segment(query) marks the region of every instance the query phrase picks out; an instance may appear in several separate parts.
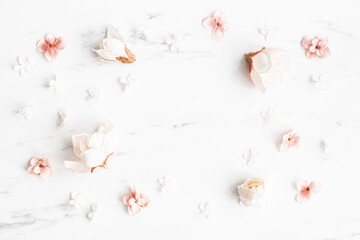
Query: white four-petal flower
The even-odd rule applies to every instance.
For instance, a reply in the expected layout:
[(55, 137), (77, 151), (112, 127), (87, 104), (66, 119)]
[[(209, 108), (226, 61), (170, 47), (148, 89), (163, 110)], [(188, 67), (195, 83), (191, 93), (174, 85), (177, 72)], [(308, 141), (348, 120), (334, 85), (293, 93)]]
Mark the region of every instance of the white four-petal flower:
[(57, 125), (63, 128), (67, 124), (68, 120), (68, 116), (67, 112), (60, 111), (59, 110), (58, 115)]
[(158, 180), (158, 184), (159, 184), (161, 188), (161, 192), (164, 193), (168, 193), (172, 194), (174, 191), (175, 190), (174, 185), (174, 180), (168, 176), (164, 176), (163, 178), (159, 179)]
[(88, 96), (86, 96), (86, 101), (95, 101), (99, 100), (100, 96), (100, 89), (98, 88), (91, 88), (87, 90)]
[(170, 51), (175, 52), (179, 52), (181, 51), (183, 47), (182, 42), (183, 44), (184, 38), (182, 37), (180, 37), (173, 35), (171, 37), (166, 40), (167, 45), (168, 43), (169, 49)]
[(269, 107), (266, 111), (262, 112), (261, 115), (264, 125), (269, 125), (273, 124), (277, 122), (278, 115), (276, 111), (271, 107)]
[(328, 75), (324, 73), (320, 73), (322, 74), (317, 74), (313, 75), (311, 79), (314, 84), (315, 82), (315, 86), (319, 89), (324, 91), (328, 89), (330, 81)]
[(54, 79), (50, 79), (48, 85), (49, 89), (53, 91), (53, 93), (57, 94), (61, 94), (63, 91), (63, 85), (61, 80), (60, 80), (56, 75)]
[(27, 106), (21, 108), (16, 111), (18, 115), (24, 116), (22, 117), (27, 120), (31, 118), (33, 114), (34, 108), (35, 107), (31, 105), (27, 105)]
[(243, 158), (247, 161), (247, 165), (251, 165), (257, 162), (258, 162), (259, 158), (261, 154), (261, 152), (255, 148), (253, 147), (251, 147), (248, 152), (243, 155)]
[(94, 222), (95, 221), (98, 214), (98, 211), (99, 207), (97, 203), (93, 204), (90, 207), (90, 211), (87, 216), (90, 221), (90, 222)]
[(18, 63), (18, 64), (14, 66), (14, 69), (18, 71), (19, 71), (20, 76), (26, 76), (33, 71), (33, 68), (30, 61), (28, 57), (19, 56), (17, 59)]
[(277, 37), (277, 31), (278, 31), (277, 27), (271, 27), (267, 25), (263, 25), (265, 26), (259, 31), (264, 37), (266, 41), (271, 41), (276, 39)]
[(123, 91), (125, 91), (132, 85), (136, 82), (136, 80), (133, 74), (128, 74), (127, 76), (123, 77), (122, 76), (119, 80), (119, 84), (120, 84)]
[(78, 209), (81, 209), (79, 208), (83, 207), (84, 203), (84, 197), (82, 193), (72, 192), (71, 192), (70, 196), (70, 200), (68, 202), (69, 204)]
[(201, 215), (202, 215), (208, 219), (212, 217), (213, 215), (214, 207), (213, 203), (208, 201), (209, 202), (202, 203), (204, 204), (199, 204), (198, 207)]

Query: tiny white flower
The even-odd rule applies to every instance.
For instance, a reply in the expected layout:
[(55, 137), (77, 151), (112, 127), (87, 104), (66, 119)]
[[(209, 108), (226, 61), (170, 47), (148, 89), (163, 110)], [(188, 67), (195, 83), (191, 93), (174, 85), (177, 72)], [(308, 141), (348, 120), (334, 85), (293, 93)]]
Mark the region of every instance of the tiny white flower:
[(163, 178), (159, 179), (158, 180), (158, 184), (159, 184), (161, 188), (161, 192), (164, 193), (170, 193), (170, 194), (174, 192), (175, 188), (174, 190), (174, 180), (168, 176), (164, 176)]
[(81, 209), (79, 208), (83, 207), (84, 203), (84, 197), (82, 193), (72, 192), (71, 192), (70, 196), (70, 200), (68, 202), (69, 204), (78, 209)]
[(136, 82), (136, 81), (135, 77), (131, 74), (126, 75), (128, 76), (122, 77), (119, 79), (119, 82), (123, 91), (125, 91), (132, 85)]
[(139, 25), (135, 30), (133, 35), (135, 39), (136, 38), (137, 38), (141, 40), (148, 41), (149, 39), (149, 38), (146, 28), (147, 28), (146, 26), (142, 24), (143, 25)]
[(57, 94), (61, 94), (63, 91), (63, 85), (61, 80), (60, 80), (56, 75), (54, 79), (50, 79), (48, 85), (49, 89), (53, 91), (53, 93)]
[(278, 28), (276, 27), (271, 27), (267, 25), (263, 25), (265, 26), (259, 31), (264, 37), (266, 41), (271, 41), (276, 39), (277, 38), (277, 34)]
[(268, 125), (273, 124), (277, 122), (278, 115), (274, 109), (270, 107), (265, 111), (263, 113), (262, 111), (261, 115), (264, 125)]
[(326, 154), (324, 155), (328, 158), (331, 158), (334, 152), (333, 142), (331, 140), (327, 139), (322, 139), (321, 141), (321, 145), (322, 151)]
[(33, 114), (34, 108), (34, 106), (30, 105), (28, 105), (24, 107), (19, 109), (16, 111), (18, 115), (24, 116), (22, 117), (27, 120), (31, 118)]
[(100, 96), (100, 89), (98, 88), (91, 88), (87, 90), (88, 96), (86, 97), (86, 101), (95, 101), (99, 100)]
[(19, 75), (22, 76), (26, 76), (33, 71), (33, 68), (30, 61), (28, 57), (19, 56), (17, 59), (18, 63), (18, 64), (14, 66), (14, 69), (17, 71), (19, 71)]
[(64, 112), (60, 111), (59, 110), (58, 115), (57, 125), (63, 128), (67, 124), (68, 120), (68, 116), (67, 112)]
[(328, 89), (330, 82), (328, 75), (324, 73), (320, 73), (322, 74), (317, 74), (313, 75), (311, 79), (313, 83), (314, 83), (317, 88), (324, 91)]
[(262, 153), (253, 147), (251, 147), (248, 152), (243, 155), (244, 160), (248, 161), (247, 162), (247, 166), (248, 164), (249, 166), (257, 162), (258, 162), (259, 158), (261, 154)]
[(92, 204), (90, 208), (90, 211), (87, 216), (90, 221), (90, 222), (94, 222), (95, 221), (98, 214), (98, 208), (99, 208), (97, 203), (93, 204)]
[(184, 38), (182, 37), (180, 37), (173, 35), (171, 37), (166, 40), (167, 45), (169, 46), (169, 50), (173, 52), (179, 52), (181, 51), (183, 47), (182, 44), (184, 40)]
[(199, 210), (201, 215), (202, 215), (208, 219), (210, 219), (213, 215), (213, 213), (214, 207), (212, 202), (204, 202), (206, 203), (200, 204), (198, 206)]

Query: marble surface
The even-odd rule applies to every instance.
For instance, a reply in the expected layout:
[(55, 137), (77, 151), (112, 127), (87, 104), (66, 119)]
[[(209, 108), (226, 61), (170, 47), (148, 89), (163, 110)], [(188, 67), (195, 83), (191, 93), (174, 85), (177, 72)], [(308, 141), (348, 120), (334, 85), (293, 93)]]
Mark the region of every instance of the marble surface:
[[(288, 1), (282, 0), (258, 1), (134, 1), (113, 0), (95, 1), (52, 1), (0, 0), (0, 84), (0, 236), (1, 240), (46, 239), (184, 239), (349, 240), (360, 239), (359, 148), (360, 120), (359, 101), (360, 55), (359, 0), (330, 1)], [(112, 159), (107, 170), (99, 169), (93, 174), (77, 174), (64, 167), (63, 160), (76, 160), (71, 144), (71, 135), (85, 132), (90, 133), (102, 122), (111, 122), (120, 128), (119, 156)], [(284, 84), (264, 94), (257, 90), (248, 79), (248, 67), (243, 55), (248, 52), (259, 50), (262, 46), (288, 49), (292, 64)], [(131, 65), (104, 63), (99, 61), (91, 50), (103, 38), (107, 23), (118, 27), (137, 57), (137, 62)], [(241, 207), (235, 188), (251, 175), (268, 178), (270, 199), (261, 207)], [(322, 60), (309, 60), (299, 42), (303, 35), (329, 35), (332, 57)], [(217, 9), (221, 9), (227, 14), (231, 27), (222, 42), (217, 43), (211, 39), (210, 33), (202, 28), (201, 20)], [(48, 63), (36, 49), (36, 44), (48, 31), (66, 38), (69, 43), (54, 63)], [(121, 199), (133, 185), (151, 198), (151, 204), (136, 217), (129, 216)], [(311, 202), (302, 204), (295, 202), (296, 190), (293, 183), (299, 178), (321, 181), (324, 190)], [(32, 156), (48, 156), (55, 171), (54, 178), (48, 182), (26, 172), (28, 159)], [(281, 135), (292, 129), (298, 130), (304, 141), (300, 148), (285, 154), (278, 153), (278, 145)], [(28, 77), (22, 77), (13, 69), (18, 56), (29, 56), (35, 70)], [(156, 179), (169, 175), (175, 182), (174, 194), (162, 194)], [(83, 192), (87, 204), (81, 209), (75, 209), (67, 203), (71, 191)], [(328, 74), (329, 83), (327, 91), (319, 90), (311, 80), (312, 75), (322, 73)], [(267, 42), (259, 31), (265, 24), (278, 27), (277, 39)], [(248, 166), (243, 156), (252, 146), (262, 152), (257, 164)], [(46, 85), (56, 75), (64, 84), (63, 94), (54, 95)], [(197, 206), (207, 201), (214, 203), (214, 213), (211, 219), (203, 218)], [(278, 113), (277, 122), (266, 126), (260, 115), (270, 107)], [(25, 105), (34, 105), (33, 118), (25, 120), (14, 112)], [(119, 79), (131, 73), (137, 81), (125, 92), (121, 90)], [(97, 220), (91, 224), (86, 216), (92, 203), (98, 203), (100, 207)], [(333, 153), (331, 158), (326, 157), (320, 145), (323, 138), (332, 140)], [(100, 88), (100, 99), (94, 103), (86, 101), (88, 88)], [(67, 111), (70, 119), (64, 128), (57, 127), (58, 111)], [(168, 39), (175, 35), (181, 46), (180, 52), (171, 52)]]

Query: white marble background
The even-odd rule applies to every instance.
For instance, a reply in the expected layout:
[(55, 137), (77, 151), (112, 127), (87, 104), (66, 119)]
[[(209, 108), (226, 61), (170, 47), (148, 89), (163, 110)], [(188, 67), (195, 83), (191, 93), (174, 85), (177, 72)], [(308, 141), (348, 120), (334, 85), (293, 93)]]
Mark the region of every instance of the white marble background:
[[(360, 160), (359, 156), (360, 114), (359, 106), (360, 2), (356, 0), (330, 1), (288, 1), (284, 0), (228, 1), (134, 1), (113, 0), (95, 1), (54, 1), (0, 0), (0, 133), (0, 240), (38, 239), (206, 239), (327, 240), (360, 239)], [(100, 169), (93, 174), (77, 174), (64, 168), (63, 160), (75, 160), (71, 145), (71, 135), (84, 132), (91, 133), (101, 122), (110, 121), (121, 129), (120, 156), (111, 160), (108, 170)], [(283, 85), (264, 94), (257, 90), (248, 79), (244, 53), (259, 50), (262, 46), (288, 49), (293, 64)], [(103, 38), (106, 24), (112, 24), (120, 29), (138, 60), (132, 65), (101, 63), (91, 50)], [(267, 190), (271, 197), (262, 208), (245, 208), (240, 206), (235, 187), (249, 176), (264, 176), (270, 179), (272, 188)], [(329, 35), (332, 57), (322, 60), (309, 60), (299, 42), (303, 35)], [(69, 44), (54, 63), (48, 63), (36, 49), (36, 42), (48, 32), (67, 38)], [(216, 43), (202, 27), (201, 20), (217, 9), (221, 9), (227, 14), (231, 27), (222, 42)], [(152, 203), (136, 217), (130, 217), (120, 199), (135, 184), (138, 190), (150, 196)], [(309, 204), (297, 204), (294, 199), (297, 192), (293, 183), (299, 178), (321, 181), (324, 190)], [(48, 182), (27, 173), (26, 168), (30, 156), (48, 156), (55, 170), (55, 177)], [(98, 203), (100, 207), (98, 219), (91, 224), (86, 217), (89, 205), (79, 211), (66, 203), (72, 191), (83, 192), (88, 204)], [(292, 128), (298, 130), (304, 140), (302, 147), (285, 154), (280, 154), (277, 148), (281, 135)], [(27, 77), (21, 77), (13, 68), (18, 56), (29, 56), (35, 71)], [(174, 195), (161, 194), (156, 180), (166, 175), (173, 177), (176, 181)], [(327, 72), (330, 82), (328, 90), (322, 92), (310, 81), (311, 75)], [(263, 152), (257, 165), (248, 166), (242, 156), (252, 145)], [(64, 94), (54, 95), (45, 85), (56, 75), (65, 83)], [(265, 127), (260, 114), (269, 107), (275, 109), (279, 114), (277, 123)], [(265, 24), (278, 27), (277, 40), (266, 42), (259, 31)], [(209, 200), (214, 203), (214, 216), (209, 221), (199, 214), (198, 205)], [(181, 52), (170, 52), (166, 40), (173, 34), (184, 39)], [(329, 160), (322, 151), (320, 144), (322, 138), (332, 139), (335, 154)], [(132, 73), (137, 80), (125, 94), (118, 82), (119, 78)], [(27, 121), (14, 112), (26, 105), (35, 105), (33, 117)], [(101, 88), (101, 98), (95, 103), (85, 101), (88, 88)], [(70, 122), (62, 129), (56, 125), (58, 111), (68, 111)], [(144, 28), (146, 38), (138, 32)]]

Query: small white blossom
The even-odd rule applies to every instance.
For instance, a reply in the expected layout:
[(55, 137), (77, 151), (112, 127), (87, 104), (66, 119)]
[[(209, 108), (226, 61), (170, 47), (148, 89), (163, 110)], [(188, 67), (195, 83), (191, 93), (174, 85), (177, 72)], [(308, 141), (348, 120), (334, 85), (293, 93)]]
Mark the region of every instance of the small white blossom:
[(57, 125), (63, 128), (67, 124), (68, 120), (68, 116), (67, 112), (64, 112), (60, 111), (59, 110), (58, 115)]
[(199, 204), (198, 206), (199, 210), (201, 215), (202, 215), (208, 219), (210, 219), (213, 215), (214, 207), (212, 202), (206, 202), (202, 204)]
[(278, 115), (274, 109), (270, 107), (265, 111), (263, 113), (262, 111), (261, 115), (264, 125), (268, 125), (273, 124), (277, 122)]
[(322, 139), (321, 142), (321, 146), (322, 150), (325, 154), (326, 158), (332, 158), (334, 151), (333, 142), (330, 140), (326, 139)]
[(68, 202), (69, 204), (78, 209), (82, 208), (84, 205), (84, 197), (82, 193), (72, 192), (71, 192), (70, 196), (70, 200)]
[(33, 68), (30, 61), (28, 57), (19, 56), (17, 59), (18, 63), (18, 64), (14, 66), (14, 69), (17, 71), (19, 71), (19, 75), (22, 76), (26, 76), (33, 71)]
[(164, 193), (170, 193), (170, 194), (174, 192), (174, 180), (168, 176), (164, 176), (163, 178), (159, 179), (158, 180), (158, 184), (159, 184), (161, 188), (161, 192)]
[(148, 41), (149, 41), (149, 37), (146, 29), (147, 28), (146, 26), (142, 24), (143, 25), (139, 25), (134, 31), (133, 36), (136, 40), (136, 38), (141, 40)]
[(61, 94), (63, 91), (63, 85), (61, 80), (60, 80), (56, 75), (54, 79), (50, 79), (48, 85), (49, 89), (53, 91), (53, 93), (57, 94)]
[(258, 32), (263, 35), (266, 41), (271, 41), (276, 39), (277, 37), (277, 31), (278, 31), (277, 27), (271, 27), (267, 25), (266, 25)]
[(327, 74), (323, 73), (319, 74), (317, 74), (313, 75), (311, 79), (313, 83), (314, 83), (317, 88), (324, 91), (328, 89), (329, 85), (330, 82)]
[(90, 208), (90, 211), (87, 216), (90, 221), (90, 222), (94, 222), (95, 221), (98, 214), (98, 208), (99, 208), (97, 203), (93, 204), (92, 204)]
[(88, 96), (86, 97), (86, 101), (98, 101), (100, 97), (100, 89), (98, 88), (91, 88), (87, 90)]
[(24, 116), (22, 117), (27, 120), (31, 118), (33, 114), (34, 108), (34, 106), (30, 105), (28, 105), (24, 107), (19, 109), (16, 111), (18, 115)]
[(135, 77), (131, 74), (126, 75), (128, 76), (122, 77), (119, 79), (119, 82), (123, 91), (125, 91), (132, 85), (136, 82), (136, 81)]
[(259, 158), (261, 154), (262, 153), (253, 147), (251, 147), (248, 152), (243, 155), (244, 160), (248, 161), (247, 162), (247, 165), (251, 165), (257, 162), (258, 162)]
[(184, 38), (182, 37), (180, 37), (173, 35), (171, 37), (166, 40), (167, 45), (168, 43), (169, 49), (170, 51), (175, 52), (179, 52), (181, 51), (183, 47), (182, 42), (183, 44)]

